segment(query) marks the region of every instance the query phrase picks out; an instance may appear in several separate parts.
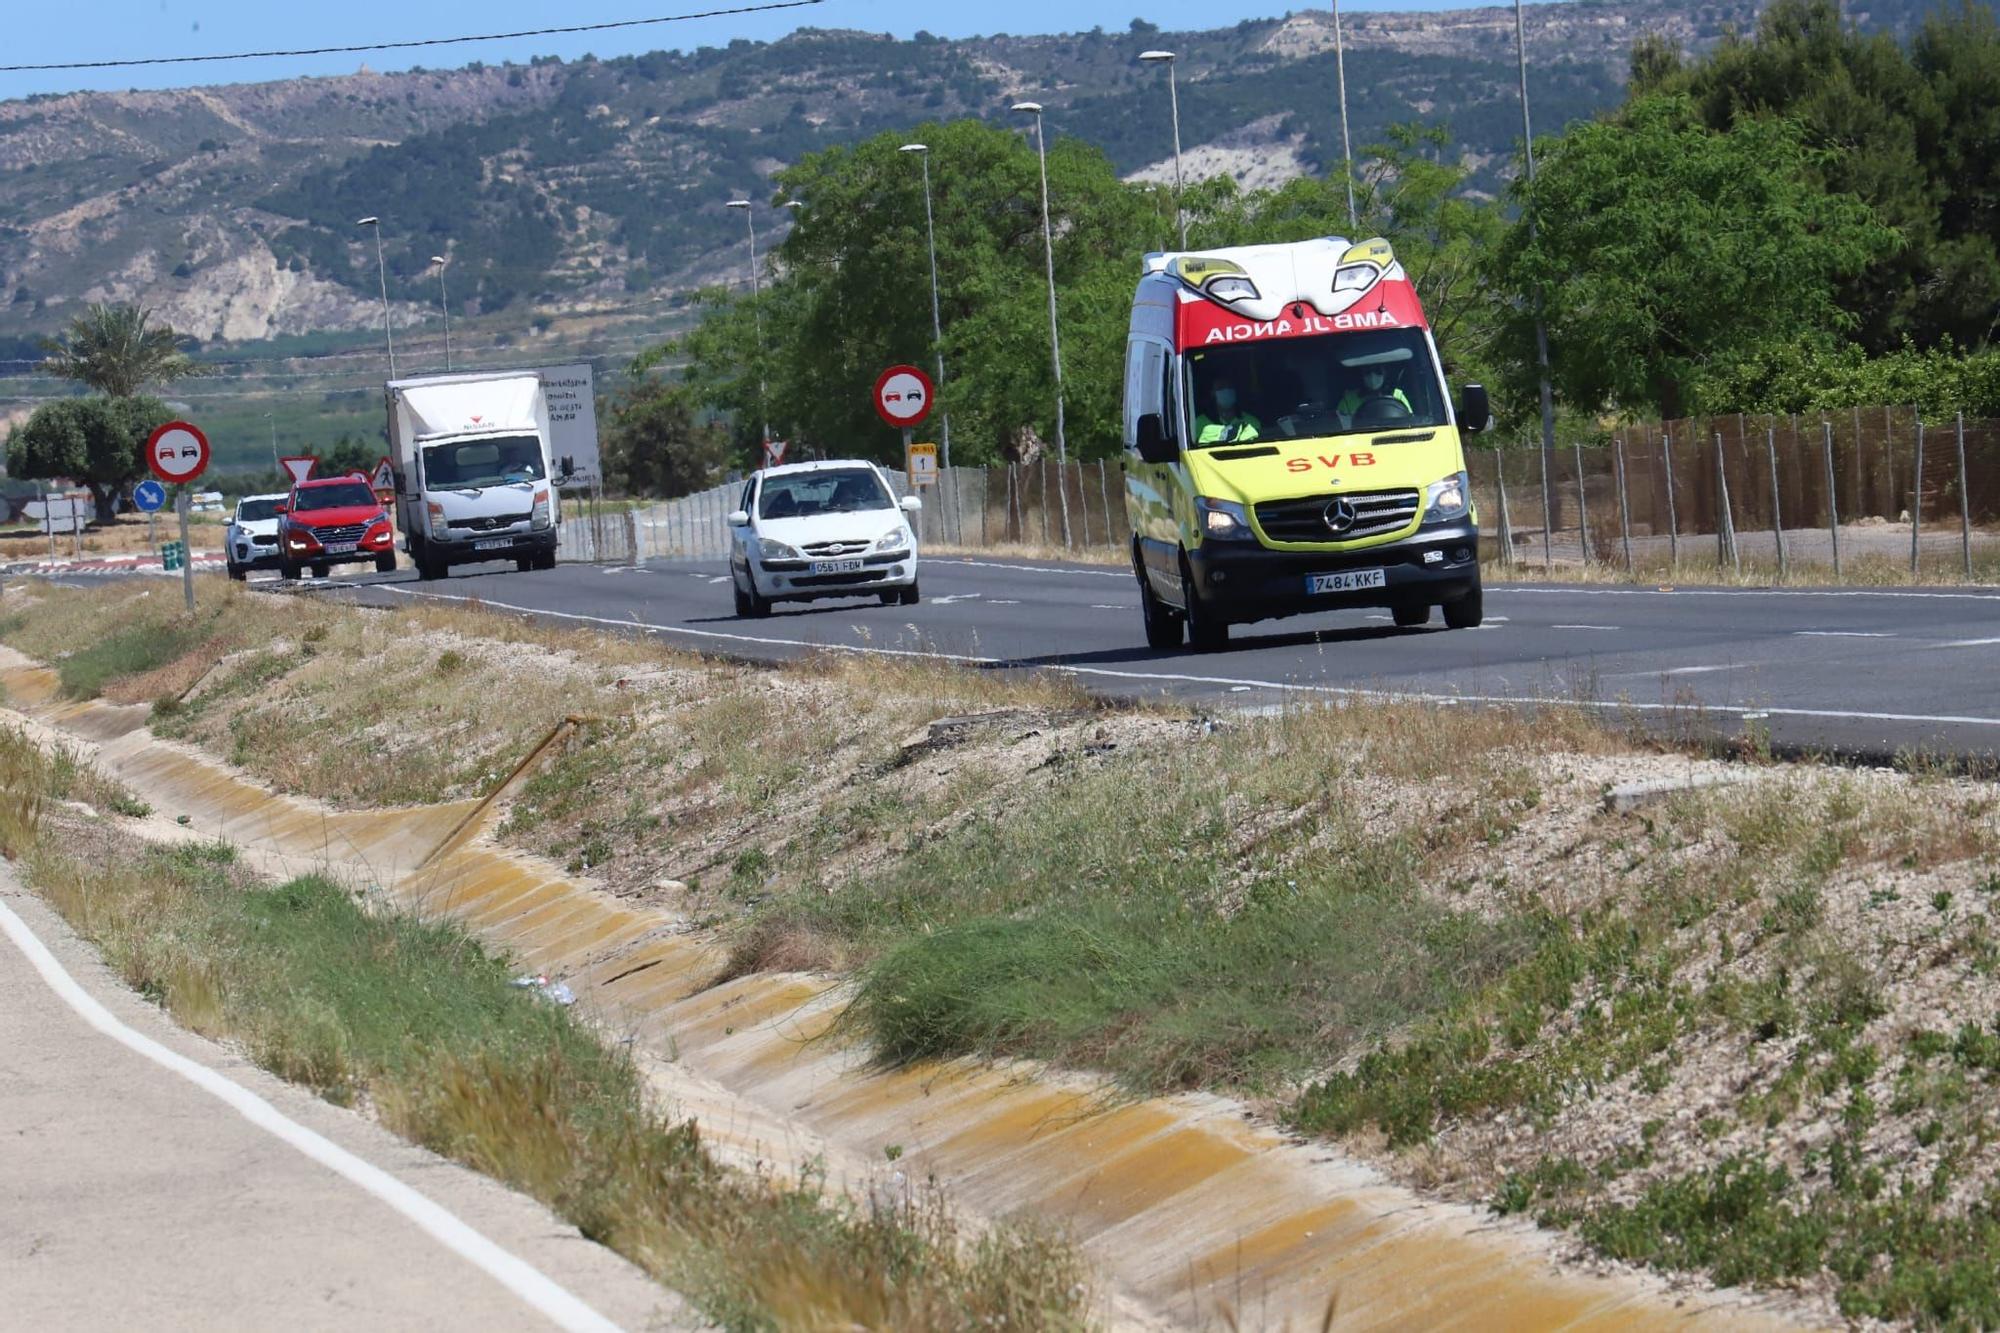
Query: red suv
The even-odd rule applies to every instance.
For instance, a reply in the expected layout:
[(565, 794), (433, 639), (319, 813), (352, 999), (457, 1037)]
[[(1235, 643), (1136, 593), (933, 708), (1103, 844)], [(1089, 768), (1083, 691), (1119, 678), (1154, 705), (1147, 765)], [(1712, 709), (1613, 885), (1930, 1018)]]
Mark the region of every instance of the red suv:
[(316, 577), (327, 578), (332, 564), (373, 561), (378, 572), (395, 570), (394, 531), (390, 518), (365, 479), (358, 475), (310, 480), (295, 485), (281, 511), (278, 530), (280, 569), (285, 580), (297, 580), (302, 566), (309, 566)]

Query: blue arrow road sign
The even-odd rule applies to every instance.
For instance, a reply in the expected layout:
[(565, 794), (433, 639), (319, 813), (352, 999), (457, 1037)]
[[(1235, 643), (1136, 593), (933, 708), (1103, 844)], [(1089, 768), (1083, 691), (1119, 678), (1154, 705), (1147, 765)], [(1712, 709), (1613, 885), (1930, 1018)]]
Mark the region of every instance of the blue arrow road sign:
[(133, 488), (133, 502), (140, 511), (150, 513), (162, 509), (166, 502), (166, 493), (163, 485), (157, 481), (148, 479), (140, 482)]

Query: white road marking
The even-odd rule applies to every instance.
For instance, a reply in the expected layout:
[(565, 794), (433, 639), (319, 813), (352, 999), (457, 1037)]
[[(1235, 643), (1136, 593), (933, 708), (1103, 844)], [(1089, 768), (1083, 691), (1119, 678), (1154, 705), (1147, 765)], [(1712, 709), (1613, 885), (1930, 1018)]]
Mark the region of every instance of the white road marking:
[(729, 576), (721, 576), (711, 577), (706, 580), (708, 584), (712, 585), (727, 582), (729, 581)]
[(77, 983), (25, 922), (4, 903), (0, 903), (0, 927), (56, 994), (91, 1027), (214, 1096), (250, 1122), (386, 1203), (449, 1249), (488, 1274), (558, 1326), (569, 1330), (615, 1331), (618, 1327), (564, 1288), (400, 1180), (285, 1116), (267, 1101), (211, 1069), (168, 1048), (122, 1023)]
[(1621, 627), (1608, 625), (1584, 624), (1555, 624), (1550, 627), (1556, 630), (1601, 631), (1618, 631)]
[(1887, 638), (1896, 637), (1893, 633), (1887, 632), (1855, 631), (1793, 631), (1794, 637), (1839, 637), (1862, 638)]
[(1621, 673), (1631, 675), (1650, 676), (1654, 675), (1671, 676), (1701, 674), (1739, 669), (1742, 664), (1725, 664), (1702, 665), (1673, 668), (1656, 671)]
[(1014, 572), (1060, 575), (1072, 575), (1117, 578), (1131, 582), (1135, 577), (1129, 569), (1077, 569), (1037, 566), (963, 558), (927, 556), (923, 558), (926, 563), (966, 567), (999, 569)]
[(934, 596), (928, 599), (932, 605), (946, 605), (980, 598), (981, 594), (977, 592), (971, 592), (942, 596)]
[(1122, 611), (1134, 609), (1134, 604), (1093, 604), (1088, 609)]
[(1920, 592), (1890, 589), (1742, 589), (1659, 587), (1639, 588), (1598, 588), (1537, 586), (1521, 584), (1487, 584), (1484, 591), (1492, 595), (1562, 595), (1614, 597), (1746, 597), (1847, 598), (1886, 597), (2000, 602), (2000, 593), (1964, 592)]
[[(1521, 696), (1456, 694), (1378, 689), (1165, 672), (1128, 671), (1063, 664), (1047, 664), (1032, 668), (1076, 675), (1144, 682), (1166, 682), (1205, 685), (1244, 685), (1254, 689), (1346, 699), (1434, 703), (1447, 706), (1459, 703), (1505, 705), (1554, 703), (1654, 713), (1690, 711), (1687, 705), (1620, 700), (1597, 703)], [(1011, 660), (987, 656), (848, 645), (749, 635), (577, 613), (549, 611), (481, 598), (426, 591), (395, 585), (376, 585), (386, 592), (465, 603), (522, 614), (720, 641), (883, 656), (923, 658), (975, 666), (1007, 667)], [(2000, 717), (1918, 714), (1802, 708), (1769, 708), (1755, 710), (1739, 705), (1700, 704), (1701, 710), (1740, 717), (1756, 710), (1766, 715), (1822, 719), (1972, 725), (2000, 729)]]
[(1930, 646), (1941, 649), (1977, 647), (2000, 645), (2000, 638), (1981, 638), (1946, 642), (1935, 644)]

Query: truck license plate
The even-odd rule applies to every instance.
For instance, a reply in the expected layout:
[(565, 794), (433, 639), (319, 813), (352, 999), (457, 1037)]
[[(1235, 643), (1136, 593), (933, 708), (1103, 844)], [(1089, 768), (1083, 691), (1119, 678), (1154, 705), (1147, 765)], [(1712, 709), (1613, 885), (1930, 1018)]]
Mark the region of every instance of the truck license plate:
[(474, 544), (474, 550), (495, 550), (511, 548), (512, 544), (512, 538), (478, 540)]
[(1336, 593), (1385, 587), (1386, 583), (1386, 572), (1382, 567), (1308, 576), (1308, 594)]
[(324, 548), (327, 554), (332, 555), (349, 554), (358, 549), (358, 543), (352, 542), (327, 543)]
[(863, 567), (863, 562), (857, 559), (842, 560), (814, 561), (810, 571), (815, 575), (826, 575), (859, 572)]

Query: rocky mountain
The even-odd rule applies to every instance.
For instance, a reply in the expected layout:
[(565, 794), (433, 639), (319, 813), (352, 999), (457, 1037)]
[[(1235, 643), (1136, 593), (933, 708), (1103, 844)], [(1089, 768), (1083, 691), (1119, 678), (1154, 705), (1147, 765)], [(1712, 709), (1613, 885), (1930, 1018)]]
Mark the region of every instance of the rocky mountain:
[[(682, 289), (743, 274), (742, 221), (721, 204), (744, 192), (759, 200), (758, 224), (774, 233), (785, 219), (762, 208), (770, 172), (805, 152), (890, 129), (965, 115), (1004, 120), (1008, 102), (1029, 94), (1048, 105), (1051, 132), (1090, 138), (1132, 175), (1170, 173), (1170, 128), (1160, 72), (1135, 60), (1149, 46), (1178, 50), (1183, 135), (1194, 171), (1231, 171), (1255, 186), (1311, 169), (1338, 155), (1331, 14), (1319, 9), (1212, 31), (1164, 33), (1136, 20), (1129, 31), (902, 41), (857, 31), (803, 30), (781, 41), (619, 58), (291, 80), (158, 92), (84, 93), (0, 103), (0, 340), (50, 331), (83, 301), (137, 298), (194, 336), (236, 342), (368, 328), (381, 320), (373, 236), (354, 221), (379, 215), (392, 299), (411, 313), (437, 308), (432, 255), (448, 255), (451, 304), (459, 317), (509, 316), (526, 326), (538, 310), (618, 313), (671, 302)], [(1346, 15), (1347, 83), (1357, 149), (1397, 120), (1445, 121), (1481, 185), (1494, 186), (1519, 135), (1511, 8)], [(1526, 10), (1538, 132), (1616, 103), (1633, 39), (1652, 31), (1697, 49), (1755, 21), (1755, 1), (1574, 0)], [(1917, 0), (1886, 0), (1857, 20), (1901, 31), (1917, 20)]]

